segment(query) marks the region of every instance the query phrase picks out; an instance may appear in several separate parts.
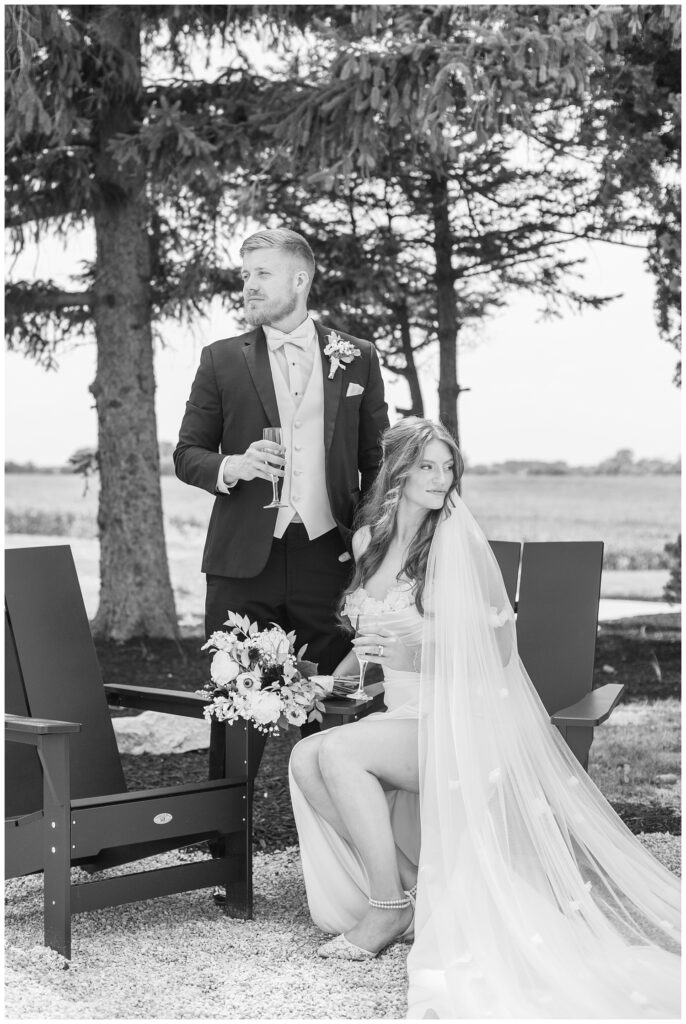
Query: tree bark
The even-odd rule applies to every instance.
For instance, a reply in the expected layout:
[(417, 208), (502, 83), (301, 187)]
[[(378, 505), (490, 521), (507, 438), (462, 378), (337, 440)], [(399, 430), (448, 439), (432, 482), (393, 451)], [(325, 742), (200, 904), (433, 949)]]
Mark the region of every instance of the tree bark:
[[(93, 626), (95, 634), (123, 641), (136, 636), (177, 637), (178, 629), (165, 545), (154, 398), (155, 391), (150, 293), (150, 256), (147, 229), (148, 216), (143, 171), (119, 166), (108, 151), (113, 136), (134, 130), (140, 84), (132, 70), (129, 93), (113, 95), (102, 109), (95, 161), (95, 180), (99, 197), (94, 212), (96, 255), (93, 312), (98, 352), (96, 378), (91, 387), (98, 414), (100, 486), (98, 520), (100, 543), (100, 604)], [(133, 56), (140, 75), (140, 14), (137, 7), (101, 6), (99, 19), (103, 42)]]
[(397, 313), (401, 331), (402, 350), (406, 366), (405, 376), (409, 387), (411, 402), (410, 414), (420, 417), (424, 417), (424, 406), (411, 339), (408, 311), (406, 303), (402, 303), (398, 308)]
[(447, 180), (433, 173), (429, 179), (429, 185), (434, 233), (436, 303), (437, 309), (439, 349), (439, 415), (441, 421), (453, 435), (459, 447), (458, 399), (460, 391), (457, 376), (457, 339), (459, 328), (454, 288), (454, 277), (452, 263), (452, 235), (449, 216), (449, 200)]

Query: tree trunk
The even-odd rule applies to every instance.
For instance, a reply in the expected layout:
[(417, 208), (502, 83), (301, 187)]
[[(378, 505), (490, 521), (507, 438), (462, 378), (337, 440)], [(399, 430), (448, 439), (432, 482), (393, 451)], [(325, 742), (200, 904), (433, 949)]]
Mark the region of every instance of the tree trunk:
[(406, 367), (405, 376), (409, 387), (411, 402), (410, 414), (420, 417), (424, 417), (424, 405), (412, 345), (408, 311), (406, 303), (402, 303), (397, 310), (398, 319), (401, 330), (402, 349)]
[[(154, 394), (155, 390), (149, 283), (150, 271), (145, 184), (142, 170), (117, 166), (108, 149), (112, 137), (134, 129), (141, 80), (132, 70), (129, 94), (113, 96), (101, 114), (95, 166), (95, 182), (98, 194), (94, 214), (97, 252), (93, 310), (98, 353), (96, 379), (91, 387), (98, 414), (100, 486), (98, 521), (100, 541), (100, 605), (92, 627), (97, 635), (123, 640), (136, 636), (177, 637), (178, 630), (164, 537)], [(133, 58), (140, 74), (140, 16), (137, 7), (101, 6), (100, 25), (104, 46), (116, 46)]]
[(447, 180), (432, 174), (429, 183), (434, 228), (435, 278), (439, 349), (439, 415), (441, 421), (450, 431), (460, 445), (457, 403), (460, 391), (457, 378), (457, 338), (459, 327), (456, 307), (452, 261), (452, 235), (449, 216), (449, 201)]

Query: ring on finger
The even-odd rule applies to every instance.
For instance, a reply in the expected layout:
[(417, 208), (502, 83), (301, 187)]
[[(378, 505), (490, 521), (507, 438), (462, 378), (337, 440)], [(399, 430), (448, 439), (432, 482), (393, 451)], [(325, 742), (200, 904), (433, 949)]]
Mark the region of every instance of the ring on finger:
[(383, 657), (384, 651), (384, 645), (379, 644), (381, 645), (378, 645), (378, 657)]

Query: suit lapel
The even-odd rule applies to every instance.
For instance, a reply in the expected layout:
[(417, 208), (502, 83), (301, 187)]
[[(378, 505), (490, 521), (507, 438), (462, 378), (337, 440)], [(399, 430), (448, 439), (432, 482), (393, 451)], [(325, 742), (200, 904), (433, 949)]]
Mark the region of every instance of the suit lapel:
[(273, 426), (280, 426), (280, 419), (271, 370), (268, 349), (265, 336), (262, 328), (257, 328), (244, 343), (243, 351), (253, 382), (263, 406), (269, 422)]
[(331, 380), (328, 376), (330, 368), (329, 358), (323, 354), (327, 343), (328, 330), (315, 321), (322, 361), (324, 404), (324, 445), (327, 452), (330, 448), (339, 406), (342, 394), (343, 374), (339, 368)]

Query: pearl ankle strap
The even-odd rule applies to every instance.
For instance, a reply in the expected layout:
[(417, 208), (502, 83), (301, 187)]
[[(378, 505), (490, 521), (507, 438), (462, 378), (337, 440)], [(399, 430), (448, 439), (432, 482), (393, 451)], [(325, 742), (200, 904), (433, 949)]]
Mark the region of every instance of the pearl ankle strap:
[(387, 909), (391, 910), (400, 909), (405, 909), (411, 905), (411, 900), (407, 897), (394, 900), (376, 900), (369, 898), (368, 902), (370, 907), (377, 909)]

